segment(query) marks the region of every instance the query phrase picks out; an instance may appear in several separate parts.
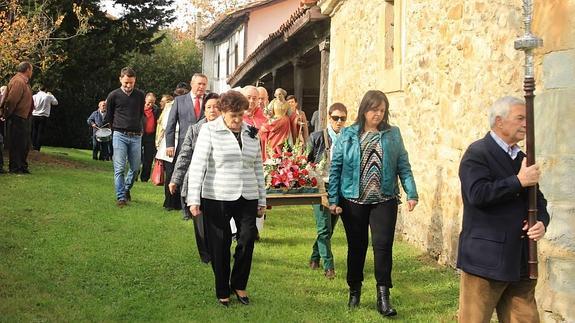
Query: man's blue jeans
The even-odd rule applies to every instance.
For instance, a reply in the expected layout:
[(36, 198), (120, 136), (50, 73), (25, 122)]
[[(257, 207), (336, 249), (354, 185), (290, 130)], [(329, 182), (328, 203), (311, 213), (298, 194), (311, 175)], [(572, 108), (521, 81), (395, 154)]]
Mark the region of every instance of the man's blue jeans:
[[(116, 196), (117, 200), (126, 200), (126, 191), (129, 191), (132, 187), (141, 164), (141, 136), (135, 135), (128, 135), (117, 131), (113, 133), (113, 138), (112, 140), (114, 153), (113, 155), (114, 177)], [(126, 176), (126, 160), (130, 166)]]

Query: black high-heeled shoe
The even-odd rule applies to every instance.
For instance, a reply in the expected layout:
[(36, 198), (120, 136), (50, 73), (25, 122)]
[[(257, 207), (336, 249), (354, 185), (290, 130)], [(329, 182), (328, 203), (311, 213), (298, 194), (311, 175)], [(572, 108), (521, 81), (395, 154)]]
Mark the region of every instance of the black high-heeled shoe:
[(243, 304), (244, 305), (249, 305), (249, 298), (248, 296), (242, 297), (238, 294), (236, 290), (234, 290), (234, 294), (235, 294), (239, 302)]
[(227, 300), (218, 299), (218, 303), (226, 307), (229, 307), (230, 303), (230, 300), (229, 299)]

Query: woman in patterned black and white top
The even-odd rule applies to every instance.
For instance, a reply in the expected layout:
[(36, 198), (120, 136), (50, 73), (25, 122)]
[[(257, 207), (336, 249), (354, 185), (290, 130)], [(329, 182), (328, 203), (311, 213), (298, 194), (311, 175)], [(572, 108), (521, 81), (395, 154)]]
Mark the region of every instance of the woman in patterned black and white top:
[[(266, 195), (260, 144), (256, 129), (243, 122), (243, 114), (249, 104), (246, 98), (238, 91), (228, 91), (220, 96), (220, 108), (222, 116), (203, 125), (199, 133), (188, 174), (188, 191), (186, 201), (192, 215), (197, 216), (203, 212), (207, 230), (206, 235), (215, 278), (216, 295), (220, 304), (229, 306), (231, 291), (243, 305), (249, 305), (249, 300), (246, 290), (250, 272), (255, 239), (257, 234), (256, 217), (263, 215), (266, 205)], [(234, 256), (234, 265), (230, 276), (230, 249), (232, 238), (229, 222), (232, 217), (235, 221), (237, 228), (237, 243)]]
[(392, 249), (400, 195), (398, 183), (399, 179), (406, 194), (408, 210), (412, 211), (416, 205), (418, 197), (414, 180), (408, 158), (399, 129), (389, 125), (389, 101), (382, 91), (368, 91), (364, 96), (358, 110), (358, 118), (352, 126), (343, 129), (334, 146), (330, 170), (328, 195), (332, 213), (341, 213), (341, 218), (345, 228), (348, 245), (347, 267), (348, 265), (347, 280), (350, 290), (349, 307), (359, 306), (363, 276), (363, 272), (368, 244), (368, 230), (370, 230), (374, 255), (374, 270), (377, 292), (377, 309), (383, 316), (393, 316), (398, 313), (391, 305), (389, 299), (389, 290), (392, 286), (391, 274), (392, 264)]

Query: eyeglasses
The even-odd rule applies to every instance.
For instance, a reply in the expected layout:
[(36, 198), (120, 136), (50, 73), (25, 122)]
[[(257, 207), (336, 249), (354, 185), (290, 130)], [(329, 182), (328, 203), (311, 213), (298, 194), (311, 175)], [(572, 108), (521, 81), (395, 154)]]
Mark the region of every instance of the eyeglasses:
[(330, 116), (332, 120), (336, 122), (340, 121), (344, 122), (348, 119), (347, 118), (346, 116)]

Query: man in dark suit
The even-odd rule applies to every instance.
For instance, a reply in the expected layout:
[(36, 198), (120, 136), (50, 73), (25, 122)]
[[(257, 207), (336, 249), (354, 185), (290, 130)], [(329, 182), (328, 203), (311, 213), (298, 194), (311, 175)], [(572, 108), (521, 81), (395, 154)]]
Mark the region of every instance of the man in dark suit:
[[(184, 138), (189, 127), (204, 117), (205, 93), (208, 83), (207, 75), (196, 73), (191, 80), (191, 90), (189, 94), (178, 96), (174, 99), (174, 102), (168, 118), (165, 135), (166, 137), (166, 154), (170, 157), (174, 157), (174, 164), (176, 161), (178, 153)], [(176, 146), (176, 125), (179, 125), (178, 137), (179, 139)]]
[(539, 165), (526, 166), (525, 155), (516, 144), (525, 138), (526, 128), (525, 104), (522, 100), (512, 97), (503, 97), (495, 102), (489, 112), (491, 131), (483, 138), (470, 145), (462, 159), (459, 171), (464, 209), (462, 230), (460, 234), (457, 267), (461, 269), (459, 308), (459, 322), (489, 322), (495, 308), (500, 322), (540, 322), (534, 295), (536, 280), (529, 280), (527, 267), (528, 253), (528, 239), (540, 240), (544, 235), (550, 219), (546, 209), (547, 203), (542, 193), (538, 190), (537, 194), (538, 212), (538, 222), (529, 229), (527, 223), (528, 205), (527, 188), (538, 184), (540, 174)]
[[(168, 119), (165, 133), (166, 141), (166, 155), (173, 158), (173, 165), (176, 164), (178, 155), (187, 132), (190, 127), (195, 124), (204, 117), (205, 97), (205, 93), (208, 83), (207, 75), (197, 73), (192, 76), (190, 84), (192, 89), (189, 93), (175, 97)], [(178, 136), (176, 138), (176, 125), (179, 125)], [(191, 218), (185, 215), (183, 220), (190, 220)], [(170, 182), (171, 178), (165, 178), (165, 181)], [(186, 205), (182, 205), (182, 208), (186, 208)]]

